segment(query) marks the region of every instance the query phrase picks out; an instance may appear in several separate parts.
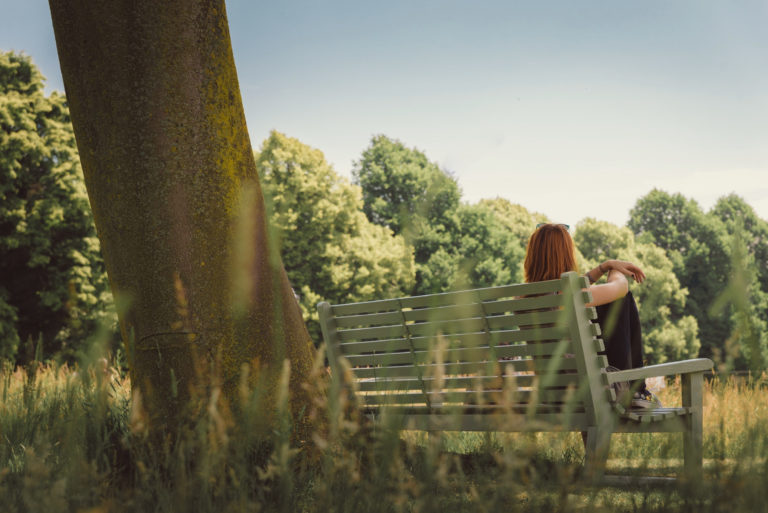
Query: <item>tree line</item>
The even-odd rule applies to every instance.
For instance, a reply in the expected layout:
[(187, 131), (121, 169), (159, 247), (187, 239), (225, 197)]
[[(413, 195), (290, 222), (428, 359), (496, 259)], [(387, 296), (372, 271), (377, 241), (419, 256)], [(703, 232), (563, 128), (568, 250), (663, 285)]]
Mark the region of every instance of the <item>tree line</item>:
[[(522, 282), (522, 265), (528, 236), (547, 216), (501, 198), (465, 203), (456, 179), (418, 150), (385, 135), (375, 135), (354, 164), (352, 181), (338, 175), (320, 151), (274, 130), (257, 151), (256, 163), (269, 208), (272, 233), (279, 241), (282, 258), (313, 338), (320, 342), (315, 306), (322, 300), (338, 303)], [(99, 329), (115, 332), (116, 317), (85, 189), (66, 100), (60, 93), (43, 94), (43, 77), (28, 56), (0, 52), (0, 338), (0, 357), (21, 362), (32, 360), (36, 349), (47, 357), (73, 358)], [(655, 189), (636, 201), (626, 227), (584, 218), (572, 229), (582, 273), (608, 257), (636, 261), (646, 272), (647, 282), (632, 289), (639, 303), (648, 363), (658, 363), (702, 355), (741, 368), (764, 369), (768, 358), (768, 226), (741, 197), (724, 195), (708, 212), (684, 196)]]

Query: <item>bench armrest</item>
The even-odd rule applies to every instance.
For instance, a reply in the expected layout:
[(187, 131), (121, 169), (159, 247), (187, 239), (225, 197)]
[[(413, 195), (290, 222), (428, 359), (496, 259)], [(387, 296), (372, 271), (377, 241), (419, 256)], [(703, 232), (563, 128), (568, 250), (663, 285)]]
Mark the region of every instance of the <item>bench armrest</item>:
[(676, 362), (672, 362), (613, 372), (608, 372), (607, 376), (609, 384), (624, 381), (628, 381), (652, 377), (684, 374), (696, 372), (701, 372), (712, 369), (714, 364), (710, 359), (704, 358), (700, 358)]

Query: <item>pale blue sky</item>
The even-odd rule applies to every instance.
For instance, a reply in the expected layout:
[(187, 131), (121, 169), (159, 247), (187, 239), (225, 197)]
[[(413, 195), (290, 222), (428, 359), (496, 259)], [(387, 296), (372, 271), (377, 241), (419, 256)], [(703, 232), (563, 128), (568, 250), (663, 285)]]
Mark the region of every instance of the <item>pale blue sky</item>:
[[(768, 218), (768, 2), (762, 0), (534, 1), (274, 1), (232, 0), (227, 3), (234, 49), (249, 129), (255, 149), (274, 128), (322, 150), (338, 172), (346, 176), (373, 134), (381, 133), (417, 147), (456, 176), (468, 202), (500, 196), (571, 225), (587, 215), (623, 225), (636, 199), (655, 187), (693, 197), (707, 209), (720, 195), (735, 191), (753, 205), (761, 217)], [(47, 2), (39, 0), (0, 0), (0, 49), (22, 50), (31, 55), (48, 79), (48, 89), (62, 89)]]

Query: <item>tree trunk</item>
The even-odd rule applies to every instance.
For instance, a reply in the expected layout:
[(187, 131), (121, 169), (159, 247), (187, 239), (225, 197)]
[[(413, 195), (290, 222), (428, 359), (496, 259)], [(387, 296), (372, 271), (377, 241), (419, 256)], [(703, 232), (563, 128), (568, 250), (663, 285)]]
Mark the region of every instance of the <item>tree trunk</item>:
[(309, 391), (301, 385), (310, 373), (315, 353), (275, 246), (268, 233), (264, 206), (242, 106), (223, 0), (114, 0), (106, 3), (83, 0), (49, 0), (61, 67), (89, 197), (111, 285), (120, 311), (121, 330), (129, 348), (132, 379), (155, 426), (175, 427), (198, 386), (210, 386), (214, 361), (226, 396), (235, 393), (243, 364), (254, 365), (272, 397), (284, 358), (291, 362), (291, 410), (296, 413), (309, 404)]

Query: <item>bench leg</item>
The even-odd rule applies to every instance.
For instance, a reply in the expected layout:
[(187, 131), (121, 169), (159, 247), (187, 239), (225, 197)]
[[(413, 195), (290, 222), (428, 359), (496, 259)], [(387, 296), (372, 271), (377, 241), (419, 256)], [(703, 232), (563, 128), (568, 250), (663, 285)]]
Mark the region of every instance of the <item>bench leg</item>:
[(611, 433), (606, 430), (601, 430), (596, 427), (589, 427), (586, 432), (585, 447), (586, 456), (585, 459), (585, 477), (587, 481), (595, 482), (600, 480), (604, 475), (610, 443)]
[(701, 479), (703, 468), (703, 456), (702, 452), (703, 440), (703, 373), (694, 373), (682, 375), (682, 392), (683, 406), (691, 408), (691, 414), (686, 417), (686, 430), (683, 434), (684, 438), (684, 461), (686, 478), (692, 482), (697, 482)]

